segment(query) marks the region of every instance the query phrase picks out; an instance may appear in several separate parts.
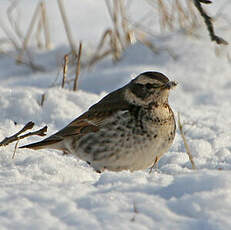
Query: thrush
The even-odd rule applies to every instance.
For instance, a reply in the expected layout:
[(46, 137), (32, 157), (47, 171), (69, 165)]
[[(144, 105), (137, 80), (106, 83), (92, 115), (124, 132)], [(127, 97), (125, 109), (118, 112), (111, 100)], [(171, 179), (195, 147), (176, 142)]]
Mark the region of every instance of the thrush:
[(113, 171), (130, 170), (130, 171), (146, 169), (156, 163), (165, 152), (167, 152), (173, 142), (175, 135), (176, 126), (173, 112), (168, 103), (169, 91), (177, 84), (173, 81), (170, 81), (163, 73), (149, 71), (142, 73), (132, 80), (126, 85), (112, 92), (107, 95), (97, 103), (92, 106), (84, 113), (78, 117), (62, 129), (49, 137), (41, 141), (20, 147), (21, 148), (29, 148), (34, 150), (45, 149), (55, 149), (64, 151), (65, 153), (72, 154), (89, 163), (97, 172), (101, 172), (106, 169)]

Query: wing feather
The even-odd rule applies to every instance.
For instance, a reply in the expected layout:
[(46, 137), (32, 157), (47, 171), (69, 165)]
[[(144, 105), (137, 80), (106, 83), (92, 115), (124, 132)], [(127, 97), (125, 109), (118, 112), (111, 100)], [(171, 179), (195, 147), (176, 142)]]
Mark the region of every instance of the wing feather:
[(90, 107), (88, 111), (81, 115), (70, 123), (65, 127), (59, 131), (47, 138), (39, 142), (24, 146), (20, 148), (31, 148), (33, 149), (48, 148), (52, 146), (56, 143), (60, 142), (66, 138), (72, 136), (80, 137), (88, 133), (93, 132), (97, 132), (101, 128), (108, 123), (114, 113), (119, 111), (127, 110), (130, 105), (124, 99), (124, 87), (109, 94), (97, 103), (91, 107)]

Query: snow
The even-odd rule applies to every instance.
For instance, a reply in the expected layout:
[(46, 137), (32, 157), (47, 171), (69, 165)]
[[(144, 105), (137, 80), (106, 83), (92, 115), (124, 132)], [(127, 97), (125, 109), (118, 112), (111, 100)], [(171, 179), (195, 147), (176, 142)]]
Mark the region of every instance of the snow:
[[(84, 162), (76, 158), (51, 150), (34, 151), (18, 149), (13, 160), (14, 143), (0, 149), (0, 230), (19, 229), (97, 229), (128, 229), (139, 230), (143, 229), (214, 230), (228, 230), (231, 226), (231, 130), (231, 108), (230, 104), (231, 92), (230, 62), (226, 57), (230, 50), (229, 46), (219, 47), (209, 41), (208, 33), (205, 28), (197, 29), (201, 39), (184, 34), (180, 29), (173, 32), (160, 33), (152, 39), (159, 48), (166, 47), (174, 54), (173, 58), (167, 50), (162, 49), (159, 54), (155, 54), (142, 44), (138, 42), (126, 50), (120, 62), (113, 64), (110, 59), (106, 59), (89, 70), (82, 70), (79, 81), (79, 90), (75, 92), (58, 87), (51, 87), (54, 82), (59, 84), (61, 80), (59, 64), (68, 47), (67, 41), (60, 22), (53, 20), (58, 17), (55, 1), (48, 4), (55, 36), (53, 34), (54, 50), (35, 53), (35, 60), (45, 67), (45, 72), (33, 72), (27, 66), (17, 65), (11, 57), (0, 53), (0, 127), (0, 140), (17, 132), (29, 121), (35, 121), (35, 130), (48, 125), (48, 135), (62, 128), (111, 91), (125, 84), (142, 71), (151, 70), (163, 72), (172, 80), (176, 80), (180, 85), (170, 94), (170, 103), (176, 115), (180, 112), (186, 137), (196, 165), (197, 170), (192, 170), (178, 129), (173, 145), (160, 161), (158, 171), (116, 172), (97, 173)], [(71, 1), (67, 8), (73, 30), (77, 38), (87, 42), (86, 47), (94, 42), (110, 23), (103, 1), (88, 0), (83, 2)], [(223, 19), (215, 21), (216, 32), (230, 42), (230, 31), (225, 28)], [(214, 15), (226, 1), (214, 2), (210, 12)], [(30, 143), (42, 139), (34, 136), (19, 142), (20, 145)], [(36, 2), (23, 0), (22, 6), (28, 4), (34, 9)], [(230, 19), (230, 3), (222, 11)], [(0, 9), (2, 18), (7, 2), (2, 0)], [(24, 20), (32, 13), (28, 8), (25, 12)], [(43, 94), (45, 94), (44, 106), (39, 105)], [(139, 12), (142, 6), (138, 5), (133, 11)], [(4, 36), (1, 30), (0, 37)], [(95, 23), (95, 27), (89, 26)]]

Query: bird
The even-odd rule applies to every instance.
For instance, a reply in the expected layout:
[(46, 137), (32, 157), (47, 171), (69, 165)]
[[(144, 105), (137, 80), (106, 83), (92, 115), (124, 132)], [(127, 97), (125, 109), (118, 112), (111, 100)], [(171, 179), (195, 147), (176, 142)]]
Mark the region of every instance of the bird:
[(19, 147), (22, 148), (27, 148), (35, 150), (44, 149), (53, 149), (60, 150), (67, 154), (71, 154), (86, 162), (95, 169), (95, 171), (100, 173), (105, 170), (112, 171), (118, 171), (127, 170), (131, 172), (138, 170), (144, 170), (152, 166), (157, 164), (162, 155), (167, 152), (174, 140), (176, 129), (176, 124), (173, 111), (168, 103), (169, 91), (178, 84), (174, 81), (170, 81), (163, 73), (152, 71), (148, 71), (140, 74), (133, 79), (124, 86), (110, 93), (104, 97), (97, 103), (93, 105), (84, 113), (71, 122), (66, 127), (41, 141)]

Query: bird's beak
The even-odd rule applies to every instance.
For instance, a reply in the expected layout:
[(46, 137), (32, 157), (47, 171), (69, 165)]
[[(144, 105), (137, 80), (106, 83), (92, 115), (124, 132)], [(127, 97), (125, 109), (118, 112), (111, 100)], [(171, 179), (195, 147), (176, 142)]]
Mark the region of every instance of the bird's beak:
[(171, 89), (175, 87), (176, 85), (177, 87), (177, 83), (174, 81), (168, 81), (164, 86), (163, 88), (167, 89)]

